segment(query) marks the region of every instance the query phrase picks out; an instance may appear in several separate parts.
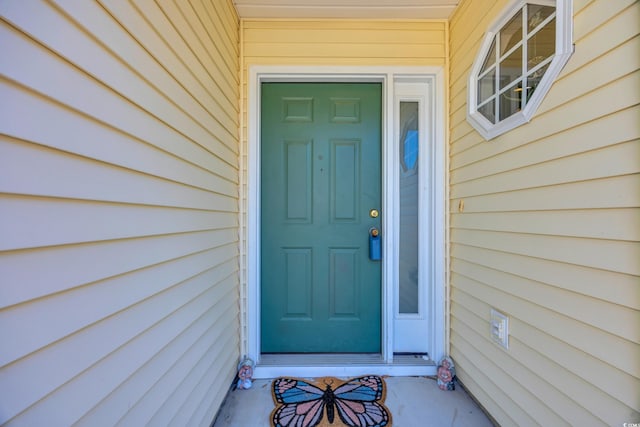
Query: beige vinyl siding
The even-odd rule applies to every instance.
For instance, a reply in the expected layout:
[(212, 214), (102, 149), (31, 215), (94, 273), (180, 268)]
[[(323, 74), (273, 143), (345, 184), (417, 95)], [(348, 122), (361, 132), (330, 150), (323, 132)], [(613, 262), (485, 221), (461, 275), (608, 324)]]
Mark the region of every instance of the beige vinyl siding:
[(244, 61), (246, 66), (254, 64), (309, 65), (443, 65), (445, 61), (445, 21), (391, 21), (369, 20), (300, 20), (296, 21), (282, 20), (243, 20)]
[[(242, 90), (242, 122), (241, 139), (242, 143), (241, 160), (242, 174), (241, 178), (242, 194), (247, 195), (247, 161), (248, 89), (247, 80), (249, 68), (254, 65), (307, 66), (444, 66), (446, 62), (446, 38), (447, 22), (440, 20), (363, 20), (342, 19), (307, 20), (243, 19), (241, 23)], [(247, 254), (246, 240), (243, 240), (242, 254)], [(242, 219), (243, 234), (246, 228), (246, 214)], [(246, 292), (246, 279), (242, 279), (243, 285)], [(246, 328), (246, 313), (242, 313), (244, 318)], [(246, 199), (242, 203), (246, 207)]]
[(239, 353), (238, 275), (239, 22), (231, 1), (73, 1), (69, 0), (31, 1), (0, 1), (0, 265), (0, 407), (0, 424), (19, 425), (210, 425), (234, 376)]
[[(574, 1), (574, 32), (575, 52), (530, 122), (487, 143), (466, 121), (467, 76), (486, 29), (509, 2), (501, 0), (490, 5), (480, 0), (463, 0), (450, 23), (450, 110), (451, 330), (451, 350), (461, 380), (501, 425), (619, 425), (640, 420), (640, 121), (640, 54), (640, 4), (636, 1)], [(503, 349), (489, 339), (489, 319), (492, 307), (510, 316), (509, 350)]]

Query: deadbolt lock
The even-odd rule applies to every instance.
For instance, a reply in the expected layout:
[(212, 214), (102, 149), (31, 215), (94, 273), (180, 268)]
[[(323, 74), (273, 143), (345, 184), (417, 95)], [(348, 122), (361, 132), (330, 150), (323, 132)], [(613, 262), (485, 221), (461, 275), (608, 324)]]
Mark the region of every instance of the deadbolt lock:
[(370, 217), (373, 218), (377, 218), (379, 215), (379, 211), (376, 209), (371, 209), (369, 213)]

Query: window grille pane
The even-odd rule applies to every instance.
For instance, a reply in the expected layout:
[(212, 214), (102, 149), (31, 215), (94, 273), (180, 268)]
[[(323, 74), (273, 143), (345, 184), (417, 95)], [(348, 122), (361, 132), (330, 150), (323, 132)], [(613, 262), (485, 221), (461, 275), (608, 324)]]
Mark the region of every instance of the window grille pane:
[(545, 6), (541, 5), (529, 4), (527, 9), (528, 21), (527, 29), (530, 34), (534, 29), (555, 12), (555, 8), (551, 6)]
[(521, 42), (522, 38), (522, 13), (520, 10), (500, 31), (500, 56), (504, 55), (506, 52)]
[(483, 74), (485, 71), (496, 63), (496, 39), (494, 38), (492, 42), (491, 46), (487, 55), (485, 61), (479, 74)]
[(500, 63), (500, 89), (504, 88), (514, 81), (522, 77), (522, 46), (514, 51)]
[(483, 115), (486, 119), (495, 124), (495, 100), (493, 100), (480, 107), (478, 107), (478, 112)]
[(530, 99), (547, 69), (550, 63), (547, 64), (533, 72), (527, 77), (527, 95), (526, 102)]
[(495, 94), (496, 91), (495, 82), (496, 69), (495, 68), (487, 74), (478, 81), (478, 95), (477, 99), (479, 104), (480, 104)]
[(553, 19), (531, 37), (527, 43), (527, 62), (528, 70), (539, 64), (549, 57), (553, 55), (555, 51), (555, 19)]
[(522, 84), (521, 82), (508, 89), (500, 95), (500, 104), (499, 121), (503, 120), (521, 110), (522, 100)]

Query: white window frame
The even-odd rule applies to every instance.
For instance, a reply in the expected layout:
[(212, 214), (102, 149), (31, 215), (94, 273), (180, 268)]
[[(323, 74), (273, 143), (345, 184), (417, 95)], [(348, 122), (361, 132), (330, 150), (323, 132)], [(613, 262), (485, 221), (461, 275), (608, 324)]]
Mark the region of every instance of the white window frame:
[[(470, 72), (468, 84), (467, 120), (485, 139), (489, 140), (530, 121), (534, 114), (557, 77), (573, 52), (573, 15), (572, 0), (514, 0), (507, 6), (502, 14), (489, 27)], [(491, 47), (492, 42), (501, 29), (508, 23), (510, 19), (526, 6), (526, 4), (538, 4), (556, 7), (556, 30), (555, 53), (550, 64), (531, 97), (522, 110), (496, 123), (492, 123), (479, 112), (477, 107), (478, 87), (478, 77)]]

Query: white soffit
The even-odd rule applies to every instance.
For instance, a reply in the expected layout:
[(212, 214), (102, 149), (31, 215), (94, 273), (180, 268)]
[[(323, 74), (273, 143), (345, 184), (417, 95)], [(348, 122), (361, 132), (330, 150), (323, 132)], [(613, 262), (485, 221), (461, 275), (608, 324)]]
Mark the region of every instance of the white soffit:
[(334, 18), (363, 19), (445, 19), (449, 18), (460, 0), (232, 0), (241, 18), (304, 19)]

